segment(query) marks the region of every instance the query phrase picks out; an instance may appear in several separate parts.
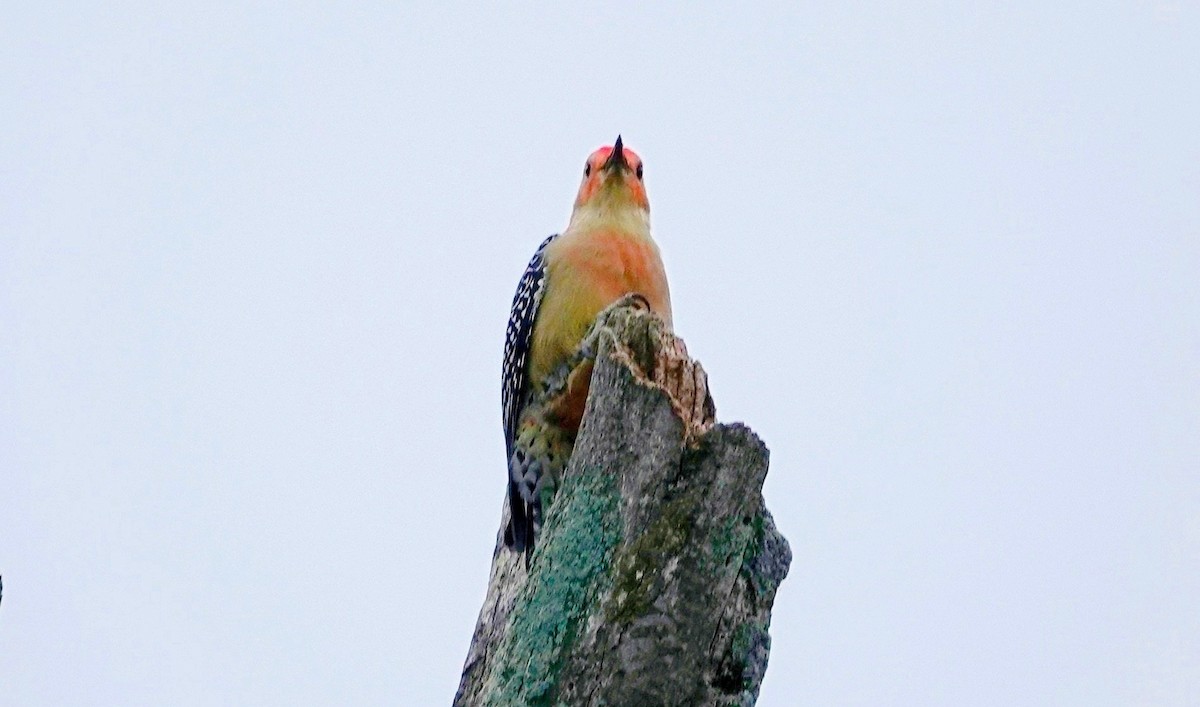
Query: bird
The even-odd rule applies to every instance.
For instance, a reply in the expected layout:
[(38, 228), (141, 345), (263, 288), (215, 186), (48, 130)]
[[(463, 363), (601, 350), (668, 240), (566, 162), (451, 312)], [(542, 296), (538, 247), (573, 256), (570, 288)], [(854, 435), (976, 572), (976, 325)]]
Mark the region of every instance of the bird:
[(519, 281), (507, 323), (502, 368), (502, 412), (508, 462), (508, 495), (510, 518), (503, 537), (506, 546), (523, 555), (528, 569), (545, 507), (570, 456), (586, 402), (591, 365), (572, 371), (566, 391), (555, 401), (540, 401), (549, 375), (569, 362), (600, 311), (629, 294), (637, 298), (671, 330), (672, 314), (669, 288), (660, 252), (650, 233), (650, 210), (644, 180), (644, 161), (618, 137), (612, 145), (597, 148), (587, 159), (569, 223), (564, 230), (541, 241)]

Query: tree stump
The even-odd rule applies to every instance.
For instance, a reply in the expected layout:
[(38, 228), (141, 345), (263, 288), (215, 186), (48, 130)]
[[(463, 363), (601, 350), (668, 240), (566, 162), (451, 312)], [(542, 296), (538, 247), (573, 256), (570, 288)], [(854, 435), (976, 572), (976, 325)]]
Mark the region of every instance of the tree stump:
[(717, 424), (704, 370), (687, 355), (686, 348), (650, 312), (625, 306), (604, 311), (588, 338), (595, 361), (585, 414), (569, 464), (545, 519), (528, 572), (521, 555), (503, 547), (508, 508), (504, 503), (488, 588), (454, 702), (455, 706), (620, 705), (753, 705), (768, 661), (770, 614), (777, 587), (788, 572), (792, 553), (764, 505), (761, 490), (768, 468), (768, 448), (743, 424)]

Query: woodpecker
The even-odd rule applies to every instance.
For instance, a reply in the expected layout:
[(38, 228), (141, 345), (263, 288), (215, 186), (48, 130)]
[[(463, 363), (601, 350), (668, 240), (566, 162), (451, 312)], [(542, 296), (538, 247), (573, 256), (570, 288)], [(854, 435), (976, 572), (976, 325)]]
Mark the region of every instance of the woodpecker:
[(659, 250), (650, 233), (649, 205), (643, 179), (643, 161), (617, 137), (615, 144), (597, 149), (588, 157), (567, 229), (546, 239), (539, 245), (518, 284), (506, 330), (502, 377), (502, 412), (508, 458), (510, 521), (505, 533), (505, 545), (524, 554), (527, 567), (541, 523), (544, 502), (548, 502), (570, 455), (586, 401), (591, 366), (572, 371), (566, 392), (555, 401), (540, 401), (548, 375), (568, 363), (599, 312), (627, 294), (637, 295), (671, 329), (671, 305), (667, 281)]

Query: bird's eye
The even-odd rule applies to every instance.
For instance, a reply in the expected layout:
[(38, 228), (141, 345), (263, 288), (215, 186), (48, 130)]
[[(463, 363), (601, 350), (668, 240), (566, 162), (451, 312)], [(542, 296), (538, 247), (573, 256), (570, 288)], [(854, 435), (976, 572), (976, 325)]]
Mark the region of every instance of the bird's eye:
[(591, 170), (591, 166), (590, 162), (586, 163), (585, 162), (584, 175), (586, 177), (590, 176)]
[(643, 177), (643, 164), (638, 164), (636, 171), (636, 176), (640, 181)]

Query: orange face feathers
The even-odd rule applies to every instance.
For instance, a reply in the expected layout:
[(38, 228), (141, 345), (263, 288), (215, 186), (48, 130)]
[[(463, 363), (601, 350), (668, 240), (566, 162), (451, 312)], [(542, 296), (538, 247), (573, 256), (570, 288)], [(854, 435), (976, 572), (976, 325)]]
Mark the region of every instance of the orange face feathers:
[(643, 180), (643, 164), (641, 158), (633, 151), (625, 147), (619, 135), (614, 145), (601, 147), (592, 153), (585, 164), (583, 178), (575, 204), (576, 208), (601, 201), (610, 202), (613, 206), (632, 205), (648, 211), (649, 207)]

